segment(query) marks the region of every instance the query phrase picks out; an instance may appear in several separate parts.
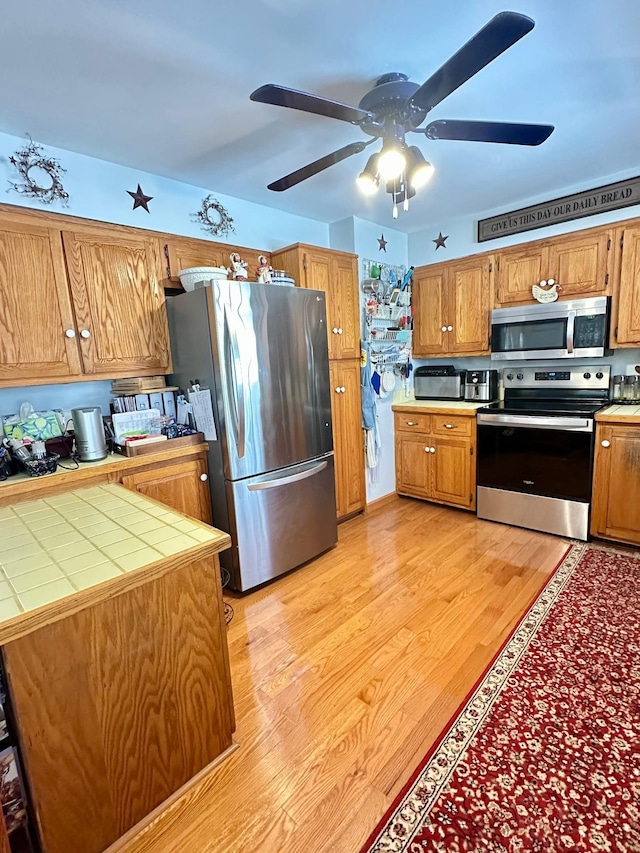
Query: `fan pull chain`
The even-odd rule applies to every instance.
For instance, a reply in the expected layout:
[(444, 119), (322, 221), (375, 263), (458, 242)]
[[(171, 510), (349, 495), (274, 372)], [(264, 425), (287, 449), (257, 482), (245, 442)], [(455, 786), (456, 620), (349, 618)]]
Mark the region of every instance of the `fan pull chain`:
[(392, 215), (393, 219), (398, 219), (398, 209), (396, 201), (396, 180), (394, 177), (393, 186), (393, 196), (394, 202), (392, 211)]

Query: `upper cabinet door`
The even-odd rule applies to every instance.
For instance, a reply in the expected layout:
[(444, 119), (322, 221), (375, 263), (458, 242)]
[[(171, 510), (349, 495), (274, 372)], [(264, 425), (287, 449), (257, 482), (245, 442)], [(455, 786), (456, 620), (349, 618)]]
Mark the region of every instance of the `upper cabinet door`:
[(80, 349), (85, 373), (113, 375), (127, 373), (131, 375), (165, 373), (171, 370), (164, 292), (159, 285), (160, 245), (155, 237), (136, 234), (128, 236), (109, 233), (106, 229), (102, 232), (62, 232), (74, 307), (78, 325)]
[(248, 265), (247, 273), (249, 281), (255, 281), (257, 277), (258, 258), (262, 253), (270, 260), (270, 253), (248, 248), (219, 243), (203, 239), (169, 236), (162, 245), (166, 269), (161, 282), (163, 286), (174, 287), (179, 284), (179, 272), (185, 269), (197, 267), (230, 267), (230, 253), (235, 252), (240, 254), (242, 260), (246, 261)]
[(618, 295), (616, 340), (618, 344), (640, 344), (640, 226), (624, 228), (623, 237), (623, 244)]
[(332, 325), (330, 331), (330, 338), (334, 338), (337, 342), (341, 359), (360, 358), (359, 305), (357, 259), (347, 256), (335, 256), (334, 261), (334, 287), (337, 292), (339, 305), (338, 310), (339, 319), (338, 334), (334, 335)]
[(566, 298), (609, 293), (609, 279), (608, 260), (610, 253), (612, 233), (607, 229), (599, 229), (574, 236), (566, 235), (553, 239), (549, 244), (549, 260), (548, 277), (553, 278), (560, 286), (559, 297)]
[(457, 263), (451, 266), (448, 299), (448, 318), (447, 329), (452, 326), (446, 339), (447, 353), (476, 353), (489, 352), (489, 300), (492, 259), (484, 257), (465, 262)]
[(438, 355), (443, 353), (448, 327), (446, 320), (447, 304), (446, 291), (448, 272), (448, 267), (444, 265), (434, 265), (416, 269), (413, 275), (412, 298), (414, 314), (413, 355), (418, 356)]
[(302, 267), (305, 274), (303, 286), (318, 290), (323, 290), (326, 294), (326, 307), (327, 329), (329, 359), (341, 358), (341, 349), (339, 337), (340, 319), (340, 295), (333, 274), (333, 259), (331, 254), (321, 251), (305, 250)]
[(0, 381), (4, 384), (24, 384), (30, 380), (48, 380), (75, 376), (81, 372), (77, 338), (77, 329), (71, 305), (65, 270), (60, 230), (15, 221), (3, 216), (0, 225)]
[(549, 251), (548, 246), (539, 242), (533, 242), (500, 253), (496, 277), (497, 293), (496, 301), (498, 305), (509, 305), (515, 303), (534, 301), (532, 294), (532, 286), (547, 278)]

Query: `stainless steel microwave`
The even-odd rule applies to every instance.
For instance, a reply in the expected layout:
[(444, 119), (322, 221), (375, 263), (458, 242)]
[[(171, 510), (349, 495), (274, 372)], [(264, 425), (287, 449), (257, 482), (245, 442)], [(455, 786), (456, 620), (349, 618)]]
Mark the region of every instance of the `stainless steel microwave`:
[(512, 360), (573, 358), (590, 358), (603, 356), (608, 353), (607, 345), (609, 330), (609, 297), (596, 297), (585, 299), (564, 301), (493, 310), (491, 314), (491, 339), (492, 359), (501, 361)]

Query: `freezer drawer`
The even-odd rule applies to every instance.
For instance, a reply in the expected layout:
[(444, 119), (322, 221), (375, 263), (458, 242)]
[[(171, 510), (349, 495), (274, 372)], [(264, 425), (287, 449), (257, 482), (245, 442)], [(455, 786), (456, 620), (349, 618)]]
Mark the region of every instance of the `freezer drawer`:
[(334, 546), (337, 541), (337, 532), (333, 453), (313, 460), (263, 475), (226, 483), (231, 533), (234, 545), (231, 551), (231, 586), (240, 591), (247, 591), (296, 567)]

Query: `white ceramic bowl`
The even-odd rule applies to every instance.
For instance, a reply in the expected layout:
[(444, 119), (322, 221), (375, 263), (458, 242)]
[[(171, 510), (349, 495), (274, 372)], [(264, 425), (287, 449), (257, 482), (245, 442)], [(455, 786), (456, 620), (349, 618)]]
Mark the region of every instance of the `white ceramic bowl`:
[(197, 268), (190, 268), (179, 271), (178, 275), (181, 283), (185, 291), (191, 291), (195, 289), (197, 283), (203, 281), (228, 279), (228, 270), (224, 267), (199, 267)]

